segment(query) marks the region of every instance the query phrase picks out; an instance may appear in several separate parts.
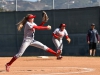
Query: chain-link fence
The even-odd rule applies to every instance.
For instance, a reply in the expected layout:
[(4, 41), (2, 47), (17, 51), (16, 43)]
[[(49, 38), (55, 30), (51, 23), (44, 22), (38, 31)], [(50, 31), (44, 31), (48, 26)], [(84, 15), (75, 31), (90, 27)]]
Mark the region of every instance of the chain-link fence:
[(59, 9), (64, 9), (77, 8), (90, 7), (99, 6), (99, 4), (100, 0), (0, 0), (0, 12), (11, 11), (29, 11), (44, 10)]

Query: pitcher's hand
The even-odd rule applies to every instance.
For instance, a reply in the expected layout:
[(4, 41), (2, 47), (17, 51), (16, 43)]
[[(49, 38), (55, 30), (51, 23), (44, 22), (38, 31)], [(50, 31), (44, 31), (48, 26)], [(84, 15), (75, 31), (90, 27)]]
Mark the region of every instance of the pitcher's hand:
[(47, 26), (48, 30), (51, 30), (51, 26), (49, 25)]

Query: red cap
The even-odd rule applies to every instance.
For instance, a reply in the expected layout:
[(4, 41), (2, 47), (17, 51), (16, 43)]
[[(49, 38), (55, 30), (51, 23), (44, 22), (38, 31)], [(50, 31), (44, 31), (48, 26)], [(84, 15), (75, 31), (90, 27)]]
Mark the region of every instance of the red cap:
[(61, 24), (61, 27), (66, 27), (66, 24)]
[(31, 19), (36, 17), (36, 15), (32, 15), (32, 14), (28, 16), (28, 19)]

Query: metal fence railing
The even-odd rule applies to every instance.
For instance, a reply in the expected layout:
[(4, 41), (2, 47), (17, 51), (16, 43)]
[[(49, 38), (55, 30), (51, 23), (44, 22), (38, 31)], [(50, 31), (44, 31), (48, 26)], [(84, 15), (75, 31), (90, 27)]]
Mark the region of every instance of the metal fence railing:
[(99, 4), (100, 0), (0, 0), (0, 12), (11, 11), (29, 11), (44, 10), (59, 9), (64, 9), (77, 8), (90, 7), (99, 6), (100, 2)]

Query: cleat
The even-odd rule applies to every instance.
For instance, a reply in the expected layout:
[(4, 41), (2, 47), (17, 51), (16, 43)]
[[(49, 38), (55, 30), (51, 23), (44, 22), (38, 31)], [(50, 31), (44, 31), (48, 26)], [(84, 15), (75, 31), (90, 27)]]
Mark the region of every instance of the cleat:
[(6, 67), (6, 71), (9, 72), (10, 65), (8, 63), (4, 66)]

